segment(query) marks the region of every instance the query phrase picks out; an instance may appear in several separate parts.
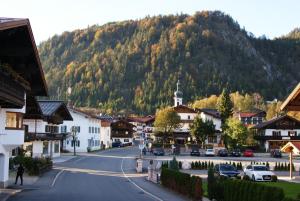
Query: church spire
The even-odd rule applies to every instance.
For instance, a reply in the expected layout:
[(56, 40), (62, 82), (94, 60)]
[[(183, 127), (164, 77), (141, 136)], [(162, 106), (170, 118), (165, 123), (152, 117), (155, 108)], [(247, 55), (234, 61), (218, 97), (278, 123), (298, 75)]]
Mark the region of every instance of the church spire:
[(177, 89), (174, 93), (174, 105), (175, 107), (179, 105), (182, 105), (183, 95), (182, 91), (180, 91), (180, 86), (181, 84), (179, 80), (178, 79), (176, 86), (177, 84)]

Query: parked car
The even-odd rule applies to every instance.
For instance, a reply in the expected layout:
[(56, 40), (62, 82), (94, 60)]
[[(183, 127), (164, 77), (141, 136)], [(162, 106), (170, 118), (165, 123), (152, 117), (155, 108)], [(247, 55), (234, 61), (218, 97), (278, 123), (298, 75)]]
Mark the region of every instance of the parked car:
[(270, 152), (271, 157), (277, 158), (281, 158), (282, 156), (281, 151), (279, 149), (275, 149)]
[(272, 181), (272, 176), (276, 175), (271, 171), (270, 171), (268, 167), (264, 165), (248, 165), (244, 170), (244, 174), (248, 176), (250, 176), (248, 177), (254, 181)]
[(165, 154), (164, 149), (161, 147), (157, 148), (153, 148), (153, 154), (156, 156), (164, 156)]
[(193, 146), (191, 149), (190, 155), (193, 156), (200, 156), (201, 155), (198, 147), (197, 146)]
[(122, 142), (118, 141), (114, 141), (116, 142), (112, 142), (112, 147), (123, 147), (123, 146)]
[(215, 164), (214, 170), (214, 174), (217, 176), (223, 176), (233, 178), (233, 177), (237, 177), (240, 173), (234, 166), (227, 164), (217, 164), (216, 166)]
[(253, 157), (254, 155), (252, 150), (248, 149), (244, 151), (243, 154), (244, 157)]
[(221, 149), (219, 150), (217, 155), (221, 157), (227, 157), (228, 156), (228, 152), (227, 149)]
[(205, 156), (215, 156), (215, 153), (213, 149), (206, 149), (205, 154)]
[(240, 157), (241, 155), (241, 153), (239, 149), (233, 149), (230, 153), (229, 155), (233, 157)]

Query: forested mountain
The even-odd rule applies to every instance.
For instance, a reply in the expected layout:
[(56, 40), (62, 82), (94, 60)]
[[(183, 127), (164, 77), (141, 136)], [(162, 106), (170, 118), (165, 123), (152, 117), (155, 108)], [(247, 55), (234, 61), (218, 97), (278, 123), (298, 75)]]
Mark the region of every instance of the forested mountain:
[[(86, 29), (69, 32), (65, 32), (61, 35), (55, 36), (40, 44), (39, 50), (51, 96), (62, 99), (70, 98), (75, 105), (82, 106), (98, 107), (110, 111), (126, 110), (145, 114), (154, 112), (158, 106), (173, 104), (173, 93), (175, 89), (177, 78), (181, 79), (185, 103), (212, 94), (219, 94), (224, 86), (228, 85), (230, 90), (250, 93), (257, 92), (264, 96), (266, 100), (276, 98), (283, 98), (300, 79), (300, 54), (299, 33), (296, 29), (288, 35), (274, 40), (270, 40), (263, 38), (257, 38), (240, 27), (230, 16), (218, 11), (213, 12), (205, 11), (191, 15), (176, 15), (149, 17), (143, 19), (109, 23), (102, 26), (93, 26)], [(68, 87), (73, 89), (69, 98), (66, 92)]]

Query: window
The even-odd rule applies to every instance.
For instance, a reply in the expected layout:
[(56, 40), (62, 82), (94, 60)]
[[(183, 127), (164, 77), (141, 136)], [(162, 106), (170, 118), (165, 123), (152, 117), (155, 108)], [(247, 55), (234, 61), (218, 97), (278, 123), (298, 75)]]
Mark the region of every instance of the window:
[(190, 120), (190, 115), (188, 115), (188, 120)]
[(288, 135), (293, 137), (296, 136), (297, 136), (297, 131), (288, 131)]
[(272, 134), (272, 136), (281, 136), (281, 131), (273, 131)]
[(91, 127), (89, 127), (89, 133), (91, 133)]
[(77, 140), (77, 147), (80, 147), (80, 140)]
[(124, 142), (129, 142), (129, 139), (124, 139)]
[(217, 136), (208, 136), (208, 143), (217, 143)]
[(23, 119), (23, 114), (21, 113), (10, 112), (6, 112), (6, 129), (22, 129)]
[(59, 142), (55, 142), (54, 147), (54, 153), (59, 153)]
[(44, 141), (43, 144), (43, 154), (48, 154), (48, 150), (49, 142), (48, 141)]
[(45, 132), (48, 133), (58, 133), (59, 131), (59, 127), (58, 126), (50, 125), (46, 125), (45, 128)]
[(92, 127), (92, 133), (94, 133), (94, 127)]
[(61, 128), (61, 133), (67, 133), (67, 126), (66, 125), (62, 125)]

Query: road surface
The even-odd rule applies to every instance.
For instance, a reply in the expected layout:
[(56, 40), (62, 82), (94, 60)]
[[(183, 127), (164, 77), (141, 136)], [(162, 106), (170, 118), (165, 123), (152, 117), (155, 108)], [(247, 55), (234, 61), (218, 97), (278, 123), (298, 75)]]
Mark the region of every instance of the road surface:
[(9, 198), (9, 201), (90, 201), (144, 201), (163, 200), (178, 201), (185, 200), (185, 198), (149, 182), (145, 180), (145, 175), (136, 174), (134, 170), (135, 166), (135, 158), (139, 150), (135, 147), (128, 147), (126, 148), (114, 149), (88, 154), (83, 154), (69, 161), (55, 165), (54, 170), (44, 175), (32, 186), (25, 186), (23, 191)]

